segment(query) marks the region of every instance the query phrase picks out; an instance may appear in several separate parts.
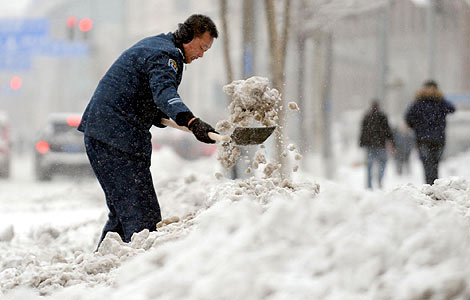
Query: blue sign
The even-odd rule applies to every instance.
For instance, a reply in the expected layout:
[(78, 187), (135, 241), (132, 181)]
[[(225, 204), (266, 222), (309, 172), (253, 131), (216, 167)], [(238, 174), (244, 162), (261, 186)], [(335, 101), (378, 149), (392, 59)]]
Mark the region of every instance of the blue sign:
[(90, 49), (86, 43), (80, 42), (50, 39), (49, 34), (49, 20), (42, 18), (23, 19), (7, 18), (5, 19), (0, 19), (0, 70), (29, 70), (31, 67), (32, 56), (37, 55), (57, 56), (61, 57), (66, 56), (76, 56), (87, 55)]
[(50, 40), (46, 43), (42, 43), (37, 46), (33, 52), (33, 54), (52, 56), (76, 56), (87, 55), (89, 52), (89, 48), (87, 44), (79, 42), (71, 42), (60, 40)]
[(0, 35), (16, 35), (20, 34), (27, 35), (41, 35), (45, 36), (49, 34), (49, 21), (44, 18), (33, 18), (29, 19), (15, 18), (4, 18), (0, 20)]
[(8, 56), (0, 54), (0, 70), (30, 70), (32, 65), (31, 59), (31, 55), (20, 55), (22, 54), (8, 55)]

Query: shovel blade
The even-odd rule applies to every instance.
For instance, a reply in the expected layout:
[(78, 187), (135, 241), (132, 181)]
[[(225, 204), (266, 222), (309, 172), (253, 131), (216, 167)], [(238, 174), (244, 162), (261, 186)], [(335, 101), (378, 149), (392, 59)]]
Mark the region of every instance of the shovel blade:
[(273, 127), (236, 127), (232, 134), (231, 138), (234, 143), (238, 145), (251, 145), (262, 144), (272, 133), (276, 127), (272, 126)]

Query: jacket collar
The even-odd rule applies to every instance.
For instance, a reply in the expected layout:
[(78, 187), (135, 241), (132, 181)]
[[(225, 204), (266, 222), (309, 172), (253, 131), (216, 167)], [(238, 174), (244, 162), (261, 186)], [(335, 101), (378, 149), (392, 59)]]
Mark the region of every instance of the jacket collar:
[(183, 61), (185, 61), (184, 49), (182, 43), (176, 43), (175, 40), (174, 35), (173, 33), (169, 33), (170, 36), (172, 40), (175, 45), (175, 46), (178, 50), (182, 56), (183, 57)]

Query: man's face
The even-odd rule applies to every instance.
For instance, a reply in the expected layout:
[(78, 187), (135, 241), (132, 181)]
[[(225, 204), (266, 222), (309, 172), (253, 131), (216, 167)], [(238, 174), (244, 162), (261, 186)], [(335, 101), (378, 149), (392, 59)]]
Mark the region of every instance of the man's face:
[(210, 35), (209, 32), (205, 32), (204, 34), (199, 37), (193, 38), (193, 40), (187, 44), (183, 44), (185, 59), (185, 63), (188, 64), (192, 62), (194, 60), (200, 58), (198, 57), (203, 57), (204, 52), (205, 52), (210, 49), (211, 45), (212, 45), (213, 39)]

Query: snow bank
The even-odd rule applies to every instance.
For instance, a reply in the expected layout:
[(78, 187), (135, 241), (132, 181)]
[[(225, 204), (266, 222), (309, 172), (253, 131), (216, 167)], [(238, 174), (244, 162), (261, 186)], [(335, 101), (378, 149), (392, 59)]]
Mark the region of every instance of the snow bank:
[[(191, 189), (196, 192), (196, 203), (178, 223), (171, 224), (154, 233), (142, 232), (134, 236), (131, 244), (123, 244), (117, 236), (108, 236), (98, 254), (76, 252), (63, 240), (52, 244), (54, 231), (43, 231), (30, 241), (32, 245), (44, 239), (50, 244), (49, 249), (30, 249), (35, 251), (24, 253), (26, 246), (2, 256), (1, 287), (10, 299), (60, 299), (332, 299), (468, 299), (470, 281), (469, 182), (460, 178), (439, 179), (433, 186), (404, 185), (386, 193), (355, 191), (333, 183), (322, 183), (322, 191), (317, 195), (318, 185), (307, 182), (284, 189), (265, 180), (253, 178), (245, 181), (215, 181), (199, 179), (193, 180)], [(174, 185), (172, 194), (187, 194), (186, 187)], [(15, 285), (23, 287), (30, 286), (33, 290), (12, 289)], [(34, 297), (35, 291), (45, 294), (44, 298)]]
[[(191, 164), (176, 157), (173, 153), (162, 151), (152, 163), (155, 183), (164, 218), (176, 217), (181, 221), (160, 227), (157, 232), (143, 231), (134, 235), (130, 243), (124, 244), (117, 234), (108, 234), (97, 253), (93, 253), (95, 244), (106, 217), (91, 218), (78, 214), (84, 221), (76, 223), (34, 226), (29, 233), (15, 232), (15, 226), (10, 225), (0, 229), (0, 298), (10, 300), (33, 299), (110, 299), (152, 300), (157, 299), (270, 299), (323, 299), (327, 300), (350, 299), (398, 300), (445, 299), (470, 299), (470, 182), (462, 177), (450, 177), (438, 180), (433, 186), (400, 185), (387, 192), (373, 192), (353, 189), (344, 184), (321, 182), (321, 193), (318, 185), (310, 180), (297, 180), (305, 174), (298, 174), (295, 180), (280, 180), (273, 176), (257, 177), (258, 173), (244, 180), (215, 179), (215, 159), (201, 160)], [(90, 204), (89, 198), (102, 198), (82, 184), (82, 199), (67, 197), (70, 190), (64, 189), (50, 197), (43, 198), (43, 205), (30, 210), (38, 214), (48, 214), (51, 208), (57, 209), (62, 220), (64, 208), (79, 208)], [(263, 90), (267, 83), (258, 78), (253, 82)], [(247, 92), (240, 81), (230, 92), (237, 90)], [(253, 163), (266, 164), (260, 153)], [(454, 162), (455, 171), (461, 169), (462, 161)], [(74, 203), (58, 204), (62, 198), (67, 198)], [(295, 152), (295, 145), (288, 145), (286, 151)], [(293, 153), (297, 161), (301, 159), (299, 154)]]

